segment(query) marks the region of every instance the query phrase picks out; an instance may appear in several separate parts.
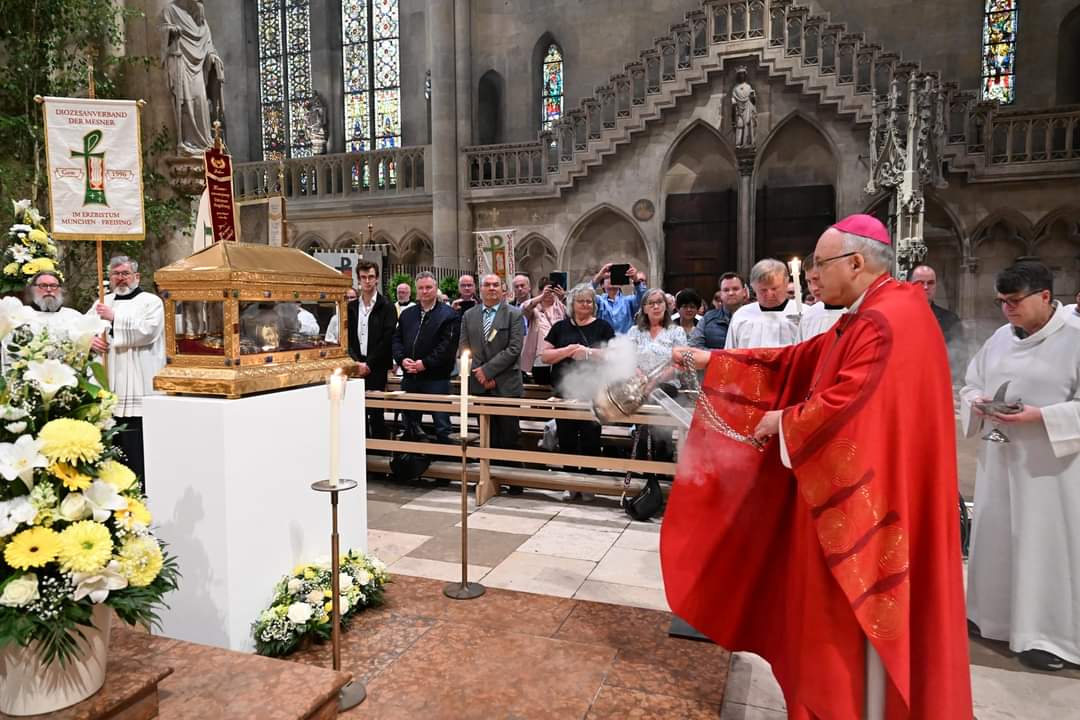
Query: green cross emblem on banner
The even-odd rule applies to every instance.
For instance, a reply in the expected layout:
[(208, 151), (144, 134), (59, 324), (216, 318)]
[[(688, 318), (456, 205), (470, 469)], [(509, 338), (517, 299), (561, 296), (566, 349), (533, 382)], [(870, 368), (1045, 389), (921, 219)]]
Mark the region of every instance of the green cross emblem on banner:
[(104, 133), (100, 130), (92, 130), (83, 137), (83, 148), (81, 152), (75, 150), (71, 150), (71, 158), (83, 158), (86, 172), (85, 185), (84, 205), (93, 204), (107, 205), (105, 193), (105, 152), (92, 152), (100, 144)]

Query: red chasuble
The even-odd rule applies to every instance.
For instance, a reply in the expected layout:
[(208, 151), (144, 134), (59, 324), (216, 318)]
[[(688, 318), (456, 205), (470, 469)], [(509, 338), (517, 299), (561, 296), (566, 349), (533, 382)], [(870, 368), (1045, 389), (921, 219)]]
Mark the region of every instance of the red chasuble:
[[(770, 662), (787, 700), (789, 717), (798, 719), (861, 720), (863, 712), (866, 638), (874, 644), (887, 672), (886, 718), (893, 719), (971, 720), (972, 710), (958, 521), (955, 428), (949, 367), (942, 335), (921, 290), (883, 276), (870, 287), (857, 313), (844, 316), (831, 331), (802, 344), (781, 348), (714, 352), (705, 374), (704, 390), (679, 465), (662, 528), (661, 557), (667, 597), (672, 611), (727, 649), (756, 652)], [(777, 437), (762, 452), (737, 438), (751, 435), (766, 410), (785, 408), (781, 427), (793, 470), (782, 465)]]

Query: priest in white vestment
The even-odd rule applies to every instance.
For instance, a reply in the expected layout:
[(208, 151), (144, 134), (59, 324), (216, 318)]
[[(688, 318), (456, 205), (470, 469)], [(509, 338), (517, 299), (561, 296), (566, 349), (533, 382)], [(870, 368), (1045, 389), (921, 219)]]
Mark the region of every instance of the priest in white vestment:
[(37, 330), (43, 327), (51, 329), (62, 325), (66, 322), (80, 316), (77, 310), (64, 306), (64, 297), (63, 282), (59, 274), (53, 271), (43, 271), (36, 274), (28, 285), (26, 291), (27, 305), (33, 310), (28, 315), (32, 327)]
[[(968, 575), (968, 617), (984, 638), (1007, 641), (1023, 663), (1041, 670), (1060, 670), (1067, 663), (1080, 664), (1080, 403), (1080, 329), (1067, 322), (1065, 309), (1052, 298), (1052, 272), (1042, 263), (1022, 261), (1000, 272), (996, 280), (997, 299), (1009, 323), (996, 331), (970, 362), (961, 396), (961, 420), (966, 436), (984, 438), (979, 450), (975, 497), (975, 514)], [(985, 414), (976, 403), (994, 397), (1006, 382), (1005, 401), (1023, 405), (1016, 414)], [(994, 425), (1008, 438), (1008, 443), (987, 440)]]
[(808, 256), (805, 268), (808, 286), (816, 302), (805, 308), (799, 322), (799, 340), (804, 341), (808, 340), (831, 329), (847, 309), (842, 306), (830, 305), (824, 302), (821, 297), (821, 286), (819, 282), (819, 277)]
[(164, 319), (164, 304), (159, 297), (141, 289), (137, 262), (125, 256), (115, 256), (109, 263), (110, 285), (114, 291), (106, 295), (104, 304), (96, 303), (86, 314), (94, 313), (111, 324), (107, 338), (95, 338), (93, 346), (94, 351), (108, 354), (108, 377), (110, 388), (119, 398), (114, 415), (126, 429), (118, 436), (118, 444), (125, 454), (127, 464), (144, 484), (142, 416), (143, 397), (154, 394), (153, 379), (165, 364)]
[(788, 269), (785, 264), (775, 259), (764, 259), (754, 265), (750, 274), (750, 281), (758, 301), (741, 306), (732, 316), (725, 341), (725, 349), (769, 347), (781, 347), (799, 342), (799, 327), (796, 321), (795, 303), (787, 298)]

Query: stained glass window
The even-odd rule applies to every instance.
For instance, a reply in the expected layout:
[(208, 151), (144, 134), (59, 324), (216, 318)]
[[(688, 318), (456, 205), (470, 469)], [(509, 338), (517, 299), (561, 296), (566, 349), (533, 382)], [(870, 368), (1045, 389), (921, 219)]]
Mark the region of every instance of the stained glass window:
[(982, 45), (982, 98), (989, 100), (996, 100), (1004, 104), (1012, 103), (1015, 98), (1015, 49), (1018, 14), (1018, 0), (986, 0)]
[(257, 0), (262, 147), (264, 159), (278, 159), (311, 155), (311, 142), (306, 133), (304, 118), (304, 103), (312, 97), (310, 22), (309, 0)]
[(541, 130), (550, 130), (554, 122), (561, 117), (563, 109), (563, 58), (560, 48), (553, 42), (546, 50), (541, 70)]
[(401, 146), (401, 120), (398, 0), (342, 0), (342, 36), (344, 92), (344, 127), (346, 147), (350, 152)]

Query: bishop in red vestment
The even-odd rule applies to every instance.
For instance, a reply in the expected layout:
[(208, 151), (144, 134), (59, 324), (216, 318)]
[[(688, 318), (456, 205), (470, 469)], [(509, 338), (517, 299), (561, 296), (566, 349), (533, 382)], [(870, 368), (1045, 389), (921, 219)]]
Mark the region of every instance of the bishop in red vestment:
[[(756, 652), (771, 663), (793, 719), (854, 720), (875, 716), (875, 702), (888, 720), (971, 720), (972, 708), (958, 521), (955, 430), (950, 374), (944, 341), (921, 290), (891, 278), (892, 250), (887, 231), (876, 219), (863, 215), (846, 218), (826, 231), (817, 242), (814, 265), (826, 302), (851, 308), (830, 331), (793, 347), (712, 352), (675, 348), (675, 361), (706, 368), (703, 390), (682, 456), (662, 527), (661, 560), (668, 601), (674, 612), (727, 649)], [(868, 659), (885, 685), (877, 700), (867, 701)]]

